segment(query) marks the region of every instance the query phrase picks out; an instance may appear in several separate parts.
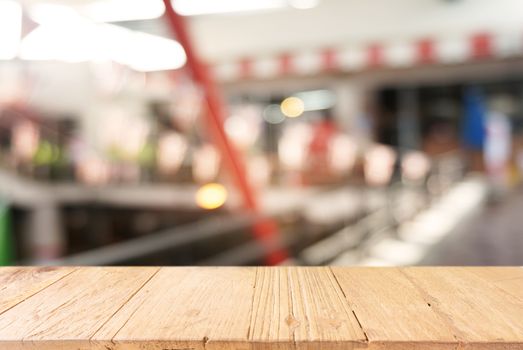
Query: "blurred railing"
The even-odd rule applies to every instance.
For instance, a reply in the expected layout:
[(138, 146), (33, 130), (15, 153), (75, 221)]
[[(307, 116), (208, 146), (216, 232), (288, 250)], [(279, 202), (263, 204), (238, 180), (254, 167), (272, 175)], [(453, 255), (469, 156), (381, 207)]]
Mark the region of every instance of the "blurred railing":
[[(431, 160), (431, 170), (422, 180), (414, 182), (404, 181), (399, 170), (390, 185), (375, 187), (366, 186), (356, 183), (319, 188), (282, 209), (272, 211), (268, 208), (267, 213), (279, 219), (283, 234), (275, 249), (286, 246), (299, 264), (319, 265), (329, 263), (347, 251), (364, 250), (371, 246), (374, 238), (383, 234), (394, 236), (397, 227), (414, 216), (444, 194), (456, 183), (463, 179), (467, 167), (460, 152), (451, 152)], [(51, 262), (55, 264), (112, 265), (145, 261), (154, 256), (164, 254), (168, 256), (201, 244), (232, 234), (241, 237), (230, 244), (199, 258), (189, 259), (191, 264), (215, 265), (240, 265), (256, 263), (268, 252), (268, 247), (251, 240), (248, 233), (254, 218), (239, 214), (224, 217), (213, 215), (205, 216), (199, 221), (174, 228), (148, 234), (142, 237), (88, 251)], [(147, 196), (142, 188), (134, 186), (89, 188), (75, 185), (46, 185), (39, 187), (38, 183), (30, 182), (30, 187), (16, 176), (10, 179), (29, 192), (44, 189), (53, 201), (62, 200), (72, 203), (99, 201), (121, 205), (128, 203), (138, 206), (147, 205)], [(171, 195), (178, 190), (171, 185), (164, 188), (160, 186), (152, 186), (151, 207), (165, 196), (165, 208), (173, 208), (173, 201), (191, 201), (195, 190), (185, 186), (180, 187), (181, 192), (187, 192), (185, 198)], [(22, 198), (29, 204), (41, 195), (37, 191), (31, 196)], [(7, 181), (2, 181), (3, 189), (15, 187)], [(74, 187), (85, 189), (79, 197)], [(160, 197), (155, 197), (157, 191)]]
[[(397, 228), (402, 224), (410, 220), (418, 214), (429, 207), (448, 192), (451, 188), (464, 179), (466, 172), (466, 164), (462, 153), (458, 151), (453, 151), (441, 155), (431, 160), (431, 170), (423, 180), (413, 183), (409, 183), (401, 180), (401, 176), (397, 176), (390, 186), (379, 188), (361, 188), (363, 198), (367, 201), (371, 197), (375, 198), (372, 205), (365, 205), (365, 210), (357, 220), (348, 220), (347, 224), (311, 245), (300, 252), (295, 263), (307, 265), (320, 265), (332, 263), (342, 254), (349, 255), (350, 258), (345, 257), (345, 263), (356, 264), (363, 259), (378, 238), (385, 236), (390, 237), (397, 237)], [(346, 253), (350, 251), (352, 255)]]

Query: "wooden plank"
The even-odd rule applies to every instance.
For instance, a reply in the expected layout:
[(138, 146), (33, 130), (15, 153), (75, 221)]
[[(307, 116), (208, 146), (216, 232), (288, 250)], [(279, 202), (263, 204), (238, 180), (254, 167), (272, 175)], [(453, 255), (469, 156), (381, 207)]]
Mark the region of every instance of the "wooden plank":
[(44, 267), (30, 268), (10, 267), (0, 268), (0, 314), (6, 311), (64, 277), (75, 270), (72, 268)]
[(49, 270), (34, 268), (14, 268), (0, 269), (0, 297), (6, 308), (0, 315), (0, 350), (270, 350), (339, 350), (343, 349), (400, 350), (437, 350), (441, 349), (472, 350), (523, 350), (523, 301), (520, 268), (348, 268), (334, 267), (304, 268), (294, 267), (226, 268), (198, 267), (130, 268), (107, 267), (103, 268), (61, 268)]
[(329, 268), (324, 267), (316, 268), (283, 268), (258, 268), (250, 328), (249, 341), (261, 349), (272, 349), (276, 348), (285, 349), (295, 348), (300, 349), (316, 349), (322, 346), (329, 349), (350, 349), (363, 346), (366, 338), (333, 275)]
[(430, 302), (404, 275), (399, 269), (391, 268), (352, 268), (332, 267), (333, 272), (369, 341), (369, 348), (376, 349), (455, 349), (458, 342), (453, 332), (453, 328), (431, 307)]
[(459, 338), (463, 348), (478, 349), (521, 349), (523, 345), (523, 303), (518, 298), (511, 298), (502, 290), (480, 278), (467, 268), (406, 268), (402, 270), (412, 283), (417, 285), (421, 291), (431, 303), (433, 309), (443, 316), (454, 329)]
[(161, 269), (153, 279), (93, 337), (93, 341), (104, 344), (111, 340), (115, 349), (148, 349), (145, 344), (155, 349), (204, 349), (243, 349), (248, 349), (247, 336), (254, 289), (255, 275), (255, 268), (181, 268), (172, 267)]
[(99, 268), (94, 267), (78, 269), (45, 289), (20, 303), (0, 316), (0, 349), (10, 350), (31, 348), (40, 349), (86, 349), (91, 348), (90, 339), (109, 319), (115, 313), (157, 272), (158, 268)]
[(287, 269), (283, 268), (269, 268), (259, 267), (256, 272), (256, 278), (248, 336), (249, 341), (253, 342), (255, 349), (268, 349), (272, 345), (276, 349), (289, 349), (288, 344), (293, 342), (293, 334), (298, 322), (292, 313), (291, 294)]

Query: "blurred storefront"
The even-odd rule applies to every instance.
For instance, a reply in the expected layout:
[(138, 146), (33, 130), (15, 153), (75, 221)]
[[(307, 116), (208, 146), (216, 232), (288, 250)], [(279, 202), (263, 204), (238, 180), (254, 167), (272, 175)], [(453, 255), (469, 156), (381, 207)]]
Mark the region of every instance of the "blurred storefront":
[[(143, 263), (172, 264), (222, 263), (227, 264), (267, 263), (272, 253), (279, 253), (276, 263), (330, 263), (346, 253), (352, 263), (372, 262), (368, 255), (384, 243), (405, 244), (404, 227), (454, 193), (476, 192), (470, 202), (456, 203), (463, 215), (484, 204), (484, 185), (500, 199), (522, 178), (523, 38), (521, 5), (517, 0), (489, 1), (384, 0), (358, 1), (329, 0), (257, 1), (251, 2), (188, 0), (168, 2), (148, 1), (89, 0), (72, 4), (62, 1), (24, 0), (0, 0), (0, 194), (10, 220), (0, 221), (0, 252), (8, 246), (10, 261), (20, 263), (86, 262), (96, 264)], [(185, 24), (187, 39), (172, 22), (173, 13)], [(468, 178), (471, 172), (483, 174), (483, 186)], [(329, 244), (335, 253), (316, 253)], [(203, 63), (195, 66), (195, 56)]]

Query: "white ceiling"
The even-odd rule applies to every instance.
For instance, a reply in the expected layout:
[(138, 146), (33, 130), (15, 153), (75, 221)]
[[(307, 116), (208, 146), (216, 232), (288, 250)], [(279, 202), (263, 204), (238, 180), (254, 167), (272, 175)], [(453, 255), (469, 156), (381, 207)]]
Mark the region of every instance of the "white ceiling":
[[(457, 35), (485, 30), (494, 31), (510, 31), (519, 30), (523, 33), (523, 0), (326, 0), (322, 0), (319, 6), (313, 9), (301, 10), (289, 8), (245, 14), (227, 14), (189, 17), (188, 21), (197, 45), (205, 59), (211, 62), (221, 62), (246, 56), (263, 56), (281, 52), (311, 49), (328, 46), (346, 46), (352, 44), (364, 44), (375, 41), (386, 41), (405, 40), (426, 37)], [(125, 26), (159, 35), (170, 35), (164, 24), (161, 20), (127, 22)], [(105, 0), (22, 0), (26, 4), (31, 4), (50, 1), (70, 5), (75, 5)]]

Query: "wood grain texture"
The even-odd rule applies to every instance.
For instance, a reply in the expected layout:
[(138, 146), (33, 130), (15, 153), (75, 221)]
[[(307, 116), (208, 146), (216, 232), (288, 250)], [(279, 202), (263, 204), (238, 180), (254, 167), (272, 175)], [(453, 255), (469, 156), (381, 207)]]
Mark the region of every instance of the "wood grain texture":
[(204, 349), (239, 349), (248, 348), (247, 335), (254, 290), (255, 270), (244, 268), (188, 268), (164, 267), (154, 277), (118, 314), (97, 333), (93, 339), (102, 344), (111, 339), (115, 349), (142, 349), (143, 343), (152, 340), (162, 349)]
[(36, 348), (55, 349), (59, 348), (86, 349), (90, 347), (90, 339), (145, 283), (156, 272), (158, 268), (80, 268), (2, 314), (0, 318), (0, 349)]
[(13, 267), (0, 268), (0, 314), (11, 308), (74, 271), (74, 268), (63, 268), (47, 267), (24, 269)]
[(508, 349), (509, 347), (523, 349), (523, 304), (516, 298), (512, 298), (495, 286), (478, 277), (471, 271), (465, 268), (407, 268), (403, 270), (408, 279), (417, 285), (431, 303), (433, 308), (445, 318), (449, 325), (453, 327), (460, 344), (467, 348), (481, 349), (485, 347), (489, 348)]
[(139, 350), (302, 350), (327, 350), (356, 349), (393, 350), (405, 349), (508, 350), (523, 349), (523, 268), (350, 268), (326, 267), (310, 268), (288, 267), (218, 268), (174, 267), (88, 268), (0, 268), (0, 350)]
[(288, 348), (290, 344), (298, 349), (317, 349), (320, 343), (330, 349), (350, 349), (363, 346), (365, 340), (365, 336), (357, 320), (346, 301), (342, 292), (329, 268), (322, 267), (316, 268), (261, 268), (257, 269), (256, 284), (250, 328), (249, 341), (261, 349)]
[(411, 345), (420, 350), (426, 347), (432, 349), (455, 349), (456, 338), (453, 333), (453, 329), (431, 306), (430, 302), (419, 288), (406, 278), (400, 269), (390, 268), (385, 269), (365, 268), (354, 268), (350, 269), (333, 267), (333, 272), (346, 296), (350, 306), (354, 311), (373, 348), (407, 349)]
[(514, 297), (518, 298), (523, 301), (523, 267), (485, 267), (483, 268), (471, 268), (468, 270), (489, 283), (503, 290)]

